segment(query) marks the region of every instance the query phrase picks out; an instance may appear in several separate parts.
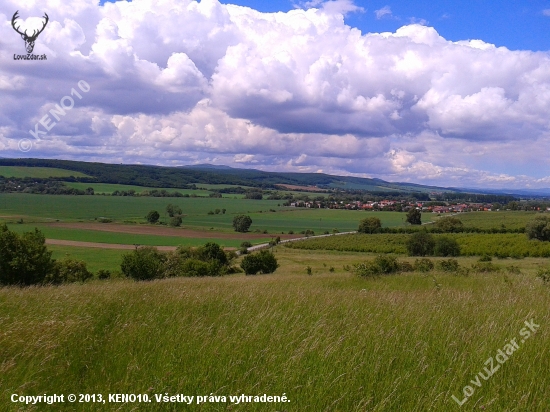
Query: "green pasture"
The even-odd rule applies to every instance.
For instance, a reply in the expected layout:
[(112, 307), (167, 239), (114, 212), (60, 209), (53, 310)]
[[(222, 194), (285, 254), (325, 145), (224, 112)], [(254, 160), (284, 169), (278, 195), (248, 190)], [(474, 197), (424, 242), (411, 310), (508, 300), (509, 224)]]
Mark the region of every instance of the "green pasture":
[[(103, 243), (132, 245), (136, 244), (150, 246), (200, 246), (209, 241), (217, 243), (225, 247), (239, 247), (243, 240), (236, 239), (198, 238), (152, 235), (120, 233), (54, 227), (42, 224), (9, 224), (8, 228), (14, 232), (21, 233), (31, 231), (37, 228), (43, 233), (46, 238), (51, 239)], [(254, 239), (254, 243), (265, 243), (272, 239), (266, 235), (265, 239)], [(205, 232), (205, 236), (213, 233)]]
[[(429, 274), (411, 273), (364, 280), (342, 269), (369, 258), (361, 254), (288, 250), (279, 246), (275, 252), (281, 266), (273, 275), (245, 276), (241, 274), (217, 278), (177, 278), (148, 282), (113, 280), (50, 287), (0, 288), (0, 403), (3, 411), (39, 410), (74, 411), (283, 411), (292, 412), (315, 411), (375, 412), (390, 411), (469, 411), (478, 410), (546, 412), (550, 406), (548, 391), (550, 380), (550, 290), (534, 274), (537, 265), (544, 265), (544, 260), (525, 259), (519, 262), (521, 273), (472, 274), (465, 276), (435, 272)], [(228, 402), (195, 404), (155, 403), (154, 394), (217, 395), (286, 395), (291, 402), (271, 404), (255, 403), (232, 405)], [(28, 406), (9, 401), (12, 394), (37, 395), (42, 394), (101, 394), (108, 402)], [(463, 390), (508, 341), (515, 338), (520, 346), (489, 380), (484, 380), (461, 408), (452, 398), (464, 399)], [(152, 403), (108, 403), (109, 393), (148, 394)], [(539, 326), (537, 332), (521, 342), (520, 331), (530, 319)], [(312, 267), (312, 276), (306, 274), (306, 266)]]
[(0, 176), (18, 178), (30, 177), (33, 178), (65, 177), (91, 177), (79, 172), (56, 168), (40, 167), (9, 166), (0, 166)]
[(117, 184), (99, 183), (64, 182), (66, 186), (82, 190), (86, 190), (87, 188), (92, 187), (95, 194), (111, 194), (115, 191), (125, 191), (134, 190), (138, 194), (144, 191), (157, 190), (165, 190), (169, 192), (173, 192), (177, 191), (183, 195), (186, 194), (207, 197), (212, 192), (203, 190), (182, 189), (176, 188), (167, 188), (149, 187), (130, 185)]
[[(538, 212), (518, 211), (495, 211), (493, 212), (472, 212), (460, 213), (453, 216), (461, 220), (465, 227), (475, 227), (483, 229), (498, 228), (515, 229), (524, 228), (526, 224), (534, 218)], [(432, 220), (436, 220), (447, 216), (444, 214), (439, 217), (433, 217)], [(427, 214), (423, 214), (422, 217), (423, 221)]]
[(52, 251), (52, 257), (57, 260), (70, 259), (78, 260), (86, 262), (88, 270), (94, 273), (101, 269), (112, 271), (120, 271), (120, 266), (123, 254), (131, 252), (130, 250), (121, 250), (77, 247), (54, 245), (47, 245), (48, 250)]

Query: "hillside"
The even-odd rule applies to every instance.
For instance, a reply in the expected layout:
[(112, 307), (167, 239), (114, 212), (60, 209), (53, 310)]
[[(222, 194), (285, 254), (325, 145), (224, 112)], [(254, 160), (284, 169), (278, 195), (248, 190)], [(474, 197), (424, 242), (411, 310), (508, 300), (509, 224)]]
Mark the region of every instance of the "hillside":
[(241, 169), (224, 166), (202, 165), (175, 167), (167, 167), (144, 165), (125, 165), (49, 159), (0, 159), (0, 166), (35, 167), (60, 169), (67, 170), (90, 176), (77, 178), (78, 181), (105, 183), (113, 183), (131, 185), (155, 187), (182, 188), (196, 184), (221, 184), (247, 186), (276, 189), (278, 184), (301, 186), (315, 186), (328, 189), (357, 190), (376, 192), (397, 192), (418, 193), (436, 191), (458, 191), (451, 189), (405, 183), (391, 183), (379, 179), (363, 178), (347, 176), (336, 176), (320, 173), (290, 173), (268, 172), (252, 169)]

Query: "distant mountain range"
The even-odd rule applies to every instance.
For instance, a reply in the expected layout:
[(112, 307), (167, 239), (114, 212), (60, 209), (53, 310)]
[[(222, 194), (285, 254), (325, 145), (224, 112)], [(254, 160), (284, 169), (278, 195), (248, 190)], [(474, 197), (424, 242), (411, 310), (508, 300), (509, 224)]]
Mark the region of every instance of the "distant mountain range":
[(90, 177), (76, 179), (82, 181), (125, 184), (144, 186), (183, 188), (190, 185), (211, 184), (224, 184), (276, 189), (278, 185), (306, 186), (324, 189), (338, 188), (345, 190), (357, 190), (384, 193), (412, 193), (451, 192), (489, 194), (508, 194), (524, 196), (535, 196), (539, 197), (550, 196), (550, 189), (499, 190), (454, 188), (433, 186), (410, 183), (390, 182), (375, 178), (364, 178), (348, 176), (338, 176), (321, 173), (266, 172), (254, 169), (247, 169), (235, 168), (223, 165), (201, 164), (172, 167), (145, 165), (131, 165), (98, 163), (49, 159), (14, 159), (0, 158), (0, 166), (53, 167), (82, 173)]

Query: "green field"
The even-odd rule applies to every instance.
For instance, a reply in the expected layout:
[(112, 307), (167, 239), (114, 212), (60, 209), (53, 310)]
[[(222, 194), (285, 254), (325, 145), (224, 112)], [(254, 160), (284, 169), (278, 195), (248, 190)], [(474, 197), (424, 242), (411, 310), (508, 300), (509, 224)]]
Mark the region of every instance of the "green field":
[[(37, 410), (84, 411), (173, 411), (177, 410), (222, 411), (420, 411), (480, 410), (545, 412), (549, 409), (550, 359), (550, 289), (534, 278), (534, 270), (545, 260), (523, 259), (521, 274), (472, 274), (466, 277), (435, 272), (428, 276), (416, 273), (364, 280), (342, 270), (342, 266), (364, 260), (360, 254), (298, 251), (280, 248), (275, 252), (281, 266), (275, 274), (259, 276), (234, 275), (221, 278), (176, 278), (151, 282), (117, 280), (37, 288), (0, 288), (0, 402), (3, 411)], [(46, 393), (107, 394), (121, 393), (148, 394), (153, 403), (94, 404), (90, 403), (27, 406), (9, 402), (12, 394), (37, 395)], [(231, 405), (227, 402), (195, 404), (155, 403), (154, 394), (177, 395), (287, 395), (289, 403)], [(463, 390), (508, 341), (515, 338), (520, 346), (488, 381), (484, 379), (461, 409), (451, 396), (463, 400)], [(531, 318), (540, 328), (522, 343), (519, 332)], [(306, 266), (312, 267), (312, 276), (306, 275)]]
[[(64, 228), (52, 227), (47, 225), (23, 224), (9, 224), (8, 228), (17, 233), (21, 233), (31, 231), (36, 227), (49, 239), (55, 239), (75, 241), (103, 243), (132, 245), (136, 244), (148, 246), (200, 246), (209, 241), (217, 243), (225, 247), (239, 247), (243, 240), (234, 239), (198, 238), (137, 234), (133, 234)], [(254, 243), (265, 243), (272, 239), (267, 236), (262, 239), (254, 239)], [(205, 235), (211, 235), (211, 233), (205, 233)]]
[(183, 195), (186, 194), (204, 197), (208, 197), (211, 192), (203, 190), (182, 189), (176, 188), (169, 188), (147, 187), (130, 185), (99, 183), (91, 183), (69, 182), (65, 182), (66, 186), (75, 188), (81, 190), (85, 190), (91, 186), (94, 190), (95, 194), (111, 194), (115, 191), (128, 191), (133, 190), (137, 193), (140, 193), (146, 190), (165, 190), (169, 192), (173, 192), (177, 191)]
[[(475, 256), (486, 255), (498, 257), (550, 257), (550, 243), (536, 240), (528, 240), (525, 234), (506, 233), (502, 234), (453, 233), (441, 235), (435, 234), (434, 239), (443, 236), (456, 239), (461, 248), (461, 255), (468, 256)], [(288, 248), (310, 250), (327, 250), (378, 253), (384, 253), (407, 254), (406, 244), (411, 235), (407, 234), (352, 234), (310, 239), (306, 241), (284, 244)]]
[[(536, 216), (537, 212), (515, 211), (496, 211), (494, 212), (473, 212), (461, 213), (454, 216), (462, 221), (465, 227), (476, 227), (482, 229), (498, 228), (515, 229), (523, 228), (530, 221)], [(441, 214), (441, 217), (431, 219), (437, 221), (437, 219), (446, 216)], [(422, 219), (427, 215), (423, 214)]]
[(112, 271), (120, 271), (120, 266), (123, 254), (131, 252), (127, 250), (118, 250), (91, 248), (75, 247), (68, 246), (48, 245), (48, 250), (52, 251), (52, 257), (57, 260), (61, 260), (67, 258), (86, 262), (88, 270), (94, 273), (101, 269)]
[[(173, 198), (90, 196), (68, 196), (17, 194), (0, 194), (0, 219), (8, 220), (21, 217), (27, 222), (43, 222), (58, 220), (66, 222), (77, 221), (91, 221), (99, 217), (105, 217), (121, 222), (127, 221), (144, 222), (146, 214), (151, 210), (158, 210), (161, 214), (161, 220), (166, 219), (165, 208), (170, 203), (180, 206), (185, 214), (183, 225), (187, 227), (195, 227), (232, 232), (232, 220), (235, 214), (249, 214), (254, 222), (250, 230), (267, 230), (271, 233), (287, 232), (291, 230), (297, 233), (308, 229), (320, 233), (336, 228), (341, 231), (356, 230), (361, 219), (373, 216), (380, 218), (383, 225), (392, 227), (404, 225), (405, 214), (396, 212), (371, 212), (344, 210), (293, 208), (278, 206), (283, 202), (275, 200), (256, 200), (225, 198)], [(208, 215), (208, 210), (227, 209), (226, 214)]]
[(8, 177), (21, 178), (27, 177), (38, 178), (61, 177), (90, 177), (82, 173), (68, 170), (55, 168), (41, 167), (8, 166), (0, 166), (0, 176)]

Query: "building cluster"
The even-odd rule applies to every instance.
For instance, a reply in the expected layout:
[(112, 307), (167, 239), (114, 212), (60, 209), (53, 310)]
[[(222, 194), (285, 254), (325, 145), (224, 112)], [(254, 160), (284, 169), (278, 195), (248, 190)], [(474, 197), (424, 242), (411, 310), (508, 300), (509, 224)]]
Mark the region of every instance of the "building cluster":
[(362, 210), (404, 211), (408, 211), (412, 208), (417, 208), (427, 213), (456, 213), (472, 211), (489, 211), (493, 210), (493, 204), (489, 203), (465, 203), (442, 205), (433, 205), (434, 202), (385, 200), (379, 201), (356, 201), (346, 202), (344, 201), (318, 200), (312, 201), (297, 201), (288, 203), (290, 207), (318, 208), (331, 209)]

